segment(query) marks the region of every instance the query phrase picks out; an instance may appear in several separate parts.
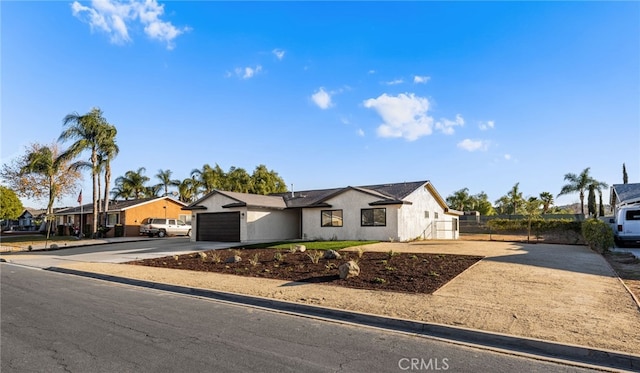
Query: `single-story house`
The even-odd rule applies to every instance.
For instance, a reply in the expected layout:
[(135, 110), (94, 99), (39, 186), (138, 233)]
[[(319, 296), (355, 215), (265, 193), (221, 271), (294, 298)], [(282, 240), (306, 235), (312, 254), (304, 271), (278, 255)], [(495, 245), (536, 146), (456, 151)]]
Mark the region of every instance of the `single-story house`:
[(408, 241), (416, 239), (457, 239), (459, 235), (458, 219), (462, 212), (449, 209), (445, 201), (429, 181), (399, 183), (292, 192), (267, 195), (260, 195), (214, 190), (183, 209), (191, 210), (192, 230), (191, 241), (248, 242), (252, 241), (297, 239), (314, 240), (357, 240)]
[(626, 184), (615, 184), (611, 186), (610, 197), (610, 204), (612, 208), (615, 216), (619, 206), (637, 203), (640, 203), (640, 183), (628, 183)]
[(36, 224), (36, 220), (42, 221), (46, 215), (46, 210), (26, 208), (18, 218), (18, 230), (30, 231), (37, 230), (40, 226)]
[[(150, 217), (161, 217), (176, 218), (184, 221), (190, 223), (192, 214), (186, 213), (182, 209), (186, 204), (170, 197), (155, 197), (151, 198), (124, 200), (118, 200), (110, 201), (107, 216), (107, 222), (106, 226), (111, 229), (107, 232), (106, 237), (113, 237), (115, 234), (115, 225), (123, 225), (123, 236), (130, 237), (139, 235), (139, 226), (144, 219)], [(84, 231), (89, 232), (91, 228), (93, 216), (93, 205), (90, 203), (84, 205), (65, 209), (55, 213), (56, 219), (56, 225), (63, 225), (67, 227), (81, 226), (85, 227)], [(99, 221), (98, 225), (104, 225), (104, 222)]]

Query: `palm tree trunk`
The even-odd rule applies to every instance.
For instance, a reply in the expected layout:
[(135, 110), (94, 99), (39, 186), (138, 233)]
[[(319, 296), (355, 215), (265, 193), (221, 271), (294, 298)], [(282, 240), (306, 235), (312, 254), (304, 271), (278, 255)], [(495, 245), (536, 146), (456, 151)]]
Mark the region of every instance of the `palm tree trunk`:
[(92, 227), (92, 231), (94, 238), (97, 232), (98, 224), (98, 176), (96, 171), (97, 159), (97, 155), (95, 147), (92, 150), (92, 158), (91, 156), (92, 164), (93, 191), (93, 212)]
[(105, 180), (104, 199), (104, 203), (105, 223), (105, 227), (108, 223), (109, 200), (109, 191), (108, 193), (111, 174), (110, 165), (108, 159), (107, 162), (105, 166)]
[(584, 217), (584, 193), (581, 189), (580, 194), (580, 201), (581, 213)]

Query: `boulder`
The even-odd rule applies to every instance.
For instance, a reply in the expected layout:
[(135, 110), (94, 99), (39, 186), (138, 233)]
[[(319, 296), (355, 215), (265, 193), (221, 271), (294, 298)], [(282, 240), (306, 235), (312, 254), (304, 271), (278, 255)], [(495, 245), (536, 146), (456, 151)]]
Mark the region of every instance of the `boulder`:
[(323, 259), (340, 259), (341, 257), (341, 256), (337, 251), (333, 250), (328, 250), (324, 252)]
[(345, 279), (358, 276), (360, 272), (360, 269), (357, 263), (353, 261), (349, 261), (340, 265), (338, 269), (339, 271), (339, 275), (340, 279)]
[(234, 263), (239, 262), (243, 259), (240, 256), (236, 255), (232, 256), (234, 257), (230, 257), (225, 260), (225, 263)]
[(304, 245), (295, 245), (295, 247), (296, 251), (301, 252), (305, 252), (306, 250), (306, 246)]

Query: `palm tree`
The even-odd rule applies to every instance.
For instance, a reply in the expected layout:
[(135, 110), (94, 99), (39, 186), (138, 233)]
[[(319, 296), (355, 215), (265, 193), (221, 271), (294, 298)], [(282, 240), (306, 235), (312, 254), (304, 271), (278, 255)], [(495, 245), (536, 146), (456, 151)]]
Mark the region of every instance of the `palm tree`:
[(129, 194), (129, 197), (138, 198), (142, 198), (148, 195), (148, 187), (144, 185), (151, 179), (143, 175), (143, 174), (146, 169), (144, 167), (140, 167), (137, 171), (130, 170), (126, 172), (124, 176), (116, 177), (116, 191), (120, 192), (125, 191)]
[(469, 188), (464, 188), (454, 192), (452, 195), (447, 197), (446, 201), (449, 205), (451, 207), (456, 210), (463, 211), (470, 206), (471, 198), (469, 194)]
[(194, 178), (186, 178), (178, 185), (179, 199), (182, 202), (189, 203), (194, 202), (198, 189), (198, 181)]
[[(203, 193), (206, 194), (216, 189), (223, 189), (224, 181), (226, 177), (224, 172), (217, 163), (214, 168), (208, 164), (204, 164), (201, 170), (197, 169), (192, 170), (191, 173), (192, 178), (196, 178), (198, 181), (198, 186), (203, 188)], [(195, 197), (197, 198), (197, 193)]]
[(554, 199), (553, 195), (549, 192), (541, 192), (539, 196), (543, 206), (542, 210), (542, 214), (544, 214), (548, 212), (550, 208), (554, 203)]
[(517, 214), (518, 207), (523, 200), (522, 192), (519, 191), (519, 183), (518, 181), (507, 194), (508, 200), (509, 198), (510, 203), (513, 207), (513, 215)]
[(110, 163), (112, 159), (116, 157), (119, 152), (119, 148), (116, 143), (115, 138), (118, 130), (112, 125), (108, 125), (100, 139), (99, 152), (98, 154), (101, 161), (99, 164), (104, 166), (104, 179), (105, 183), (104, 190), (104, 205), (103, 211), (105, 215), (104, 220), (105, 227), (108, 223), (109, 199), (109, 191), (111, 179), (111, 168)]
[(46, 218), (47, 241), (49, 237), (52, 225), (50, 219), (53, 213), (53, 204), (58, 192), (58, 186), (54, 178), (64, 164), (66, 160), (56, 154), (56, 151), (46, 146), (37, 148), (26, 155), (26, 163), (20, 170), (21, 173), (29, 173), (41, 175), (45, 177), (47, 181), (49, 191)]
[(584, 215), (584, 192), (586, 188), (588, 188), (589, 184), (596, 182), (589, 174), (590, 167), (587, 167), (578, 175), (572, 173), (568, 173), (564, 175), (564, 180), (570, 182), (563, 186), (558, 196), (579, 192), (581, 212), (582, 215)]
[(169, 186), (178, 186), (180, 185), (180, 181), (175, 179), (171, 179), (172, 171), (168, 169), (163, 171), (161, 168), (155, 176), (162, 182), (157, 186), (164, 189), (164, 196), (167, 196), (169, 194), (168, 191)]
[(68, 127), (60, 134), (59, 141), (76, 140), (61, 156), (65, 159), (69, 159), (74, 158), (87, 149), (91, 152), (90, 158), (93, 183), (93, 212), (92, 233), (97, 232), (98, 220), (98, 192), (99, 164), (98, 153), (99, 153), (101, 141), (105, 138), (105, 131), (108, 131), (110, 126), (104, 117), (102, 111), (98, 108), (93, 108), (90, 112), (84, 115), (80, 115), (76, 113), (68, 114), (63, 120), (63, 125)]

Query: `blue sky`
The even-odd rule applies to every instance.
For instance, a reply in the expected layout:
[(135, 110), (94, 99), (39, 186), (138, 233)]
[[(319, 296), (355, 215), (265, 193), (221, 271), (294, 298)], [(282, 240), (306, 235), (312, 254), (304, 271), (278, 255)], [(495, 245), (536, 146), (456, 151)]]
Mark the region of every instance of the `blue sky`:
[[(466, 186), (473, 195), (484, 190), (492, 202), (508, 192), (517, 181), (526, 197), (546, 191), (557, 194), (565, 183), (562, 176), (590, 167), (592, 176), (609, 184), (621, 183), (623, 161), (631, 182), (640, 182), (640, 3), (632, 2), (172, 2), (106, 0), (101, 2), (1, 1), (1, 163), (24, 153), (25, 146), (32, 142), (51, 143), (62, 131), (62, 118), (71, 112), (85, 113), (95, 106), (100, 107), (108, 121), (117, 127), (120, 153), (113, 163), (114, 178), (143, 166), (152, 181), (159, 169), (172, 169), (174, 178), (183, 179), (206, 163), (245, 168), (249, 173), (263, 163), (299, 190), (423, 180), (431, 180), (443, 197)], [(579, 201), (578, 194), (555, 199), (558, 205)], [(75, 205), (76, 195), (59, 200), (58, 206)], [(90, 196), (91, 180), (88, 174), (80, 187)], [(30, 207), (44, 206), (46, 202), (22, 201)]]

